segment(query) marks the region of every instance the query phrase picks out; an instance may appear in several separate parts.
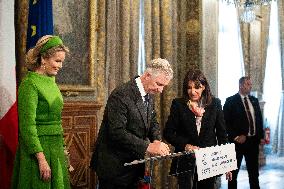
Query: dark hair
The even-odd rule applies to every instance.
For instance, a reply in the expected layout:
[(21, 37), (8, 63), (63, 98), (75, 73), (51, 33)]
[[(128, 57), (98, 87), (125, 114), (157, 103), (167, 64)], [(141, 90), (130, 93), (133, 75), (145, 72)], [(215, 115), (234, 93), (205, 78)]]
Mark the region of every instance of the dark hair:
[(244, 76), (240, 78), (239, 81), (239, 86), (243, 85), (246, 80), (250, 80), (250, 77), (248, 76)]
[(183, 83), (183, 95), (184, 99), (189, 100), (188, 89), (188, 85), (189, 81), (193, 81), (196, 86), (198, 86), (201, 84), (205, 87), (204, 91), (202, 93), (201, 99), (204, 106), (211, 104), (212, 100), (212, 96), (209, 84), (206, 78), (202, 72), (200, 70), (196, 69), (190, 69), (185, 76)]

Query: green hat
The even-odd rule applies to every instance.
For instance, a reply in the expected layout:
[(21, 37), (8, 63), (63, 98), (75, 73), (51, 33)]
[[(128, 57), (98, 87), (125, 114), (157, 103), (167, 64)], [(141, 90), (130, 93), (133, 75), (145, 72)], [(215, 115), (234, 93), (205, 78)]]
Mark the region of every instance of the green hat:
[(49, 49), (53, 47), (60, 46), (58, 45), (63, 45), (63, 43), (61, 39), (59, 38), (61, 37), (55, 36), (52, 37), (44, 44), (40, 50), (40, 54), (44, 53), (45, 52)]

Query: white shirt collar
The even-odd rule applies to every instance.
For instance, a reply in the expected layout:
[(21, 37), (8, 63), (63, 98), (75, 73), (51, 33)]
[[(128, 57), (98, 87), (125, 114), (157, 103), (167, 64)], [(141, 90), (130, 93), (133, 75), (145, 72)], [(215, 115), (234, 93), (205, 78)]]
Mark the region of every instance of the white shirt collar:
[(142, 84), (141, 79), (142, 78), (139, 77), (135, 78), (136, 83), (138, 88), (141, 95), (141, 97), (145, 98), (143, 97), (148, 93), (146, 93)]
[(249, 99), (248, 95), (242, 95), (240, 92), (239, 94), (243, 100), (246, 96), (248, 99)]

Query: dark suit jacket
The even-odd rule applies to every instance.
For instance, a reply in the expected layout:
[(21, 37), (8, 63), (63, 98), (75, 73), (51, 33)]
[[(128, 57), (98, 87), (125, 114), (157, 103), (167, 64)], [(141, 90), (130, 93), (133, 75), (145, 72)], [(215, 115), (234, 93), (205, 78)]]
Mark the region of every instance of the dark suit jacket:
[[(164, 137), (169, 143), (175, 147), (175, 152), (180, 152), (185, 150), (186, 144), (190, 144), (201, 147), (207, 147), (214, 146), (218, 144), (223, 144), (227, 143), (227, 134), (225, 128), (225, 123), (222, 110), (222, 107), (219, 99), (215, 98), (212, 99), (212, 103), (205, 108), (205, 112), (202, 118), (201, 129), (199, 135), (197, 133), (195, 117), (194, 113), (188, 108), (186, 99), (181, 98), (176, 98), (172, 102), (170, 113), (165, 128), (163, 132)], [(178, 167), (183, 167), (184, 170), (180, 169), (176, 171), (186, 171), (186, 170), (195, 167), (189, 162), (193, 162), (193, 159), (189, 157), (190, 158), (180, 158)], [(172, 168), (172, 173), (176, 167), (176, 161), (173, 161)]]
[[(141, 95), (134, 79), (114, 90), (109, 97), (105, 109), (103, 119), (94, 151), (91, 162), (91, 166), (100, 178), (108, 179), (117, 177), (133, 171), (134, 175), (136, 166), (130, 166), (124, 167), (124, 163), (128, 163), (136, 159), (143, 159), (147, 148), (150, 142), (154, 140), (161, 140), (160, 129), (156, 120), (156, 116), (154, 109), (153, 98), (150, 96), (147, 116)], [(144, 169), (142, 173), (144, 173)]]
[[(230, 142), (234, 142), (234, 139), (236, 136), (243, 135), (247, 136), (249, 131), (249, 125), (245, 109), (241, 97), (238, 92), (237, 94), (227, 98), (223, 108), (224, 115), (226, 123), (229, 139)], [(254, 97), (249, 95), (249, 98), (251, 102), (254, 109), (255, 115), (254, 113), (255, 118), (256, 136), (259, 140), (263, 138), (264, 137), (263, 128), (263, 121), (258, 99)]]

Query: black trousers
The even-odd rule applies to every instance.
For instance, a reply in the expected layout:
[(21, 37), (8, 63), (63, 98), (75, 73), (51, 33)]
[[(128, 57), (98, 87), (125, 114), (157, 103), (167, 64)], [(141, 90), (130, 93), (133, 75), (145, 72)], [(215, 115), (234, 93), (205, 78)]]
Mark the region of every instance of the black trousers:
[(119, 174), (116, 177), (112, 178), (103, 178), (99, 176), (98, 175), (99, 185), (99, 189), (136, 189), (138, 188), (138, 184), (141, 179), (144, 175), (144, 171), (145, 169), (143, 164), (139, 164), (141, 165), (135, 165), (131, 167), (129, 167), (125, 169)]
[(238, 169), (234, 171), (232, 171), (232, 181), (228, 181), (228, 189), (237, 189), (237, 178), (241, 164), (243, 157), (245, 158), (249, 179), (250, 189), (260, 189), (259, 182), (259, 165), (258, 161), (259, 151), (259, 140), (255, 137), (247, 137), (246, 142), (242, 144), (235, 143), (237, 163)]
[(197, 170), (195, 169), (194, 171), (190, 171), (185, 173), (182, 173), (178, 175), (178, 185), (179, 185), (178, 189), (214, 189), (215, 187), (216, 177), (213, 177), (199, 181), (198, 180)]
[(138, 182), (131, 183), (127, 185), (126, 185), (123, 183), (114, 183), (112, 182), (114, 181), (110, 180), (99, 179), (99, 188), (97, 189), (138, 189)]

